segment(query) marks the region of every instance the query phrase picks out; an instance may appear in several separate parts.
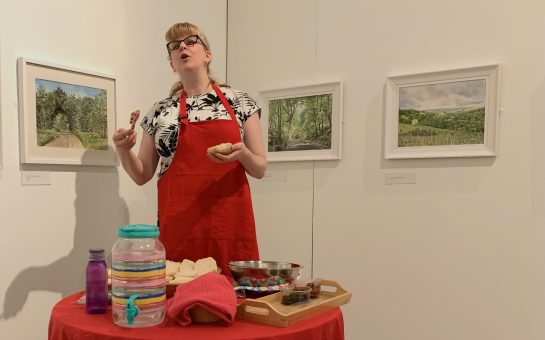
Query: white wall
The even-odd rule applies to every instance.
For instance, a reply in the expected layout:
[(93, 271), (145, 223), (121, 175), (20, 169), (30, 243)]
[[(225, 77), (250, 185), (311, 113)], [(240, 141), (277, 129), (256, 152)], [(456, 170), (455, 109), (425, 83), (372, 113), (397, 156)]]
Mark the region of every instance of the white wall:
[[(262, 256), (272, 259), (287, 259), (313, 265), (314, 276), (335, 279), (354, 293), (352, 301), (343, 308), (348, 339), (431, 339), (506, 339), (543, 339), (545, 335), (545, 227), (545, 133), (545, 2), (538, 0), (509, 1), (505, 0), (415, 1), (368, 1), (280, 0), (272, 1), (228, 0), (228, 80), (232, 86), (244, 89), (257, 98), (261, 90), (335, 80), (344, 81), (344, 152), (342, 161), (271, 163), (269, 172), (287, 175), (284, 182), (252, 182)], [(405, 160), (387, 161), (382, 156), (384, 84), (387, 76), (491, 64), (500, 63), (503, 67), (501, 96), (503, 111), (499, 124), (499, 152), (497, 158)], [(412, 185), (385, 186), (386, 173), (416, 173), (417, 183)]]
[[(454, 2), (422, 0), (408, 2), (289, 0), (263, 1), (229, 0), (228, 82), (258, 98), (259, 90), (340, 79), (344, 82), (344, 156), (340, 162), (270, 163), (271, 172), (286, 173), (286, 182), (251, 181), (262, 258), (290, 260), (313, 268), (314, 275), (334, 279), (355, 293), (351, 303), (344, 308), (347, 339), (540, 339), (544, 338), (545, 234), (545, 164), (543, 127), (545, 123), (545, 4), (540, 0), (525, 0), (520, 2), (483, 0)], [(226, 3), (222, 1), (110, 1), (72, 2), (61, 0), (43, 2), (3, 0), (0, 4), (0, 213), (3, 218), (0, 254), (4, 260), (0, 280), (0, 339), (45, 339), (51, 306), (63, 295), (82, 289), (86, 252), (91, 246), (111, 247), (116, 226), (127, 223), (155, 223), (155, 183), (137, 188), (118, 167), (19, 166), (16, 59), (21, 56), (116, 75), (118, 124), (125, 124), (133, 108), (147, 110), (154, 101), (164, 96), (174, 78), (165, 60), (163, 34), (171, 23), (188, 20), (197, 23), (207, 32), (215, 54), (214, 70), (220, 79), (226, 79)], [(383, 87), (386, 76), (494, 63), (503, 64), (502, 107), (499, 136), (499, 156), (495, 159), (463, 159), (386, 161), (381, 158)], [(21, 187), (20, 171), (43, 170), (51, 173), (52, 185), (43, 187)], [(384, 174), (394, 172), (417, 173), (417, 185), (384, 186)]]
[[(19, 56), (114, 75), (117, 80), (117, 126), (127, 126), (130, 112), (137, 108), (147, 111), (155, 101), (166, 97), (171, 84), (175, 79), (167, 62), (164, 44), (164, 32), (175, 22), (188, 21), (196, 23), (206, 32), (213, 48), (215, 60), (212, 65), (217, 77), (225, 80), (226, 40), (226, 2), (210, 0), (165, 0), (159, 1), (131, 0), (113, 1), (99, 0), (76, 3), (64, 0), (45, 1), (31, 0), (27, 1), (1, 0), (0, 5), (0, 80), (1, 98), (0, 133), (0, 215), (2, 219), (0, 243), (0, 255), (3, 264), (0, 279), (0, 339), (46, 339), (48, 322), (51, 308), (61, 297), (83, 289), (84, 270), (87, 260), (87, 249), (98, 246), (110, 249), (113, 243), (117, 226), (129, 223), (156, 223), (156, 198), (155, 181), (141, 188), (132, 183), (120, 167), (94, 167), (20, 165), (19, 160), (16, 61)], [(21, 186), (21, 170), (50, 172), (52, 184), (48, 186)]]

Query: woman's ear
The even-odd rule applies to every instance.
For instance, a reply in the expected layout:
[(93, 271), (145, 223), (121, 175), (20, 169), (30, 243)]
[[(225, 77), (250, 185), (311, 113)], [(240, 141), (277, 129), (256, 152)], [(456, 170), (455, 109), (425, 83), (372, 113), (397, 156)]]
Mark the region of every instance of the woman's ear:
[(173, 72), (176, 72), (176, 70), (173, 65), (172, 61), (168, 62), (170, 63), (170, 66)]
[(205, 64), (209, 64), (211, 61), (212, 57), (212, 53), (208, 50), (206, 50), (205, 53)]

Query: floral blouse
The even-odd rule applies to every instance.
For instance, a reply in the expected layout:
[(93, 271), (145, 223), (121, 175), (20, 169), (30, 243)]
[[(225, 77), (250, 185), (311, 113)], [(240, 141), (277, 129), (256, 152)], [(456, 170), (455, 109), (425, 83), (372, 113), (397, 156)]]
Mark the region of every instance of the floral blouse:
[[(155, 103), (143, 118), (140, 124), (144, 131), (148, 133), (154, 137), (156, 149), (160, 157), (161, 168), (159, 174), (160, 177), (168, 168), (172, 161), (176, 151), (179, 123), (179, 106), (180, 100), (179, 93)], [(201, 95), (193, 96), (187, 96), (186, 104), (189, 122), (197, 122), (207, 120), (225, 119), (230, 120), (230, 116), (213, 89), (209, 92)], [(227, 87), (219, 87), (234, 111), (241, 134), (241, 140), (244, 140), (244, 135), (243, 124), (252, 114), (256, 113), (260, 114), (260, 108), (255, 101), (247, 93)]]

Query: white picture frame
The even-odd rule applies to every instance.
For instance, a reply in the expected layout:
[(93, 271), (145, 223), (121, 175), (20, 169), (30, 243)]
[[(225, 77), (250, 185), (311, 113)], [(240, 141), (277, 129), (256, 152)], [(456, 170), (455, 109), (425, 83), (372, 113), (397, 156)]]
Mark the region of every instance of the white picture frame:
[(281, 161), (341, 160), (342, 156), (342, 85), (340, 81), (261, 91), (262, 107), (261, 124), (262, 124), (264, 144), (267, 152), (267, 159), (272, 162)]
[(21, 57), (18, 61), (18, 79), (20, 158), (20, 163), (41, 164), (88, 165), (116, 166), (116, 155), (111, 141), (115, 131), (116, 101), (116, 81), (113, 76)]
[[(2, 128), (3, 124), (2, 111), (2, 100), (3, 102), (2, 93), (2, 89), (1, 80), (0, 83), (0, 169), (4, 168), (3, 167), (3, 145)], [(2, 37), (0, 33), (0, 79), (2, 79), (2, 66), (1, 68), (2, 62), (2, 56), (1, 58), (2, 52), (1, 54), (2, 48)]]
[(497, 152), (497, 144), (499, 109), (500, 65), (490, 65), (434, 72), (389, 77), (386, 86), (384, 137), (384, 158), (389, 159), (467, 157), (495, 157)]

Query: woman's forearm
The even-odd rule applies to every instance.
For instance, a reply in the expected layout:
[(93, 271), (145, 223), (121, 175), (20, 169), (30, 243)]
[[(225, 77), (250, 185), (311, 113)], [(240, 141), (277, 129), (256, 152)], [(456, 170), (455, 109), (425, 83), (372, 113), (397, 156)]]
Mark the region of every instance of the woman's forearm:
[(134, 152), (129, 150), (119, 152), (118, 150), (118, 154), (122, 166), (132, 180), (138, 185), (142, 185), (148, 182), (151, 178), (145, 178), (144, 174), (142, 161), (136, 156)]
[(159, 159), (159, 157), (155, 149), (153, 137), (147, 133), (143, 134), (138, 155), (138, 156), (131, 150), (136, 142), (136, 133), (132, 130), (118, 129), (114, 138), (117, 153), (120, 159), (121, 164), (127, 173), (136, 184), (142, 185), (148, 182), (154, 175)]
[(241, 148), (242, 154), (239, 160), (249, 175), (255, 178), (260, 179), (264, 177), (267, 165), (267, 161), (263, 144), (258, 112), (257, 111), (250, 116), (244, 124), (245, 138)]
[(244, 148), (244, 152), (242, 157), (239, 160), (249, 175), (255, 178), (260, 179), (264, 177), (267, 166), (267, 161), (265, 157), (266, 156), (255, 154), (248, 148)]

